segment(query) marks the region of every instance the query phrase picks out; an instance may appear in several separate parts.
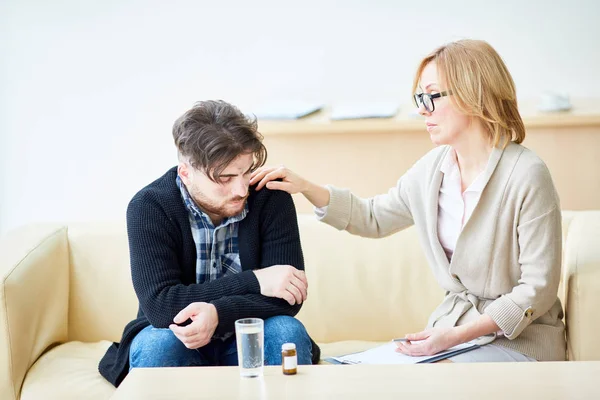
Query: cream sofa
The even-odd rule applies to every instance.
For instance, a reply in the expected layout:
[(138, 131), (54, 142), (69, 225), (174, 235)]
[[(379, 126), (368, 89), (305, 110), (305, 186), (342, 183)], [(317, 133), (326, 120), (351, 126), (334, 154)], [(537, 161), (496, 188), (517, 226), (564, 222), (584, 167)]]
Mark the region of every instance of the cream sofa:
[[(97, 373), (97, 365), (110, 341), (118, 341), (123, 327), (136, 314), (137, 303), (130, 279), (125, 225), (117, 224), (75, 224), (67, 226), (47, 225), (28, 226), (10, 233), (0, 240), (0, 399), (108, 399), (115, 389)], [(322, 358), (368, 348), (379, 342), (419, 330), (426, 324), (427, 317), (443, 296), (427, 266), (415, 233), (412, 228), (388, 238), (378, 240), (358, 238), (319, 223), (311, 215), (300, 215), (299, 220), (309, 282), (309, 298), (298, 317), (303, 321), (314, 339), (322, 345)], [(560, 290), (566, 310), (569, 356), (570, 360), (600, 360), (600, 346), (596, 340), (600, 322), (598, 307), (600, 303), (600, 211), (563, 212), (564, 250), (563, 282)]]

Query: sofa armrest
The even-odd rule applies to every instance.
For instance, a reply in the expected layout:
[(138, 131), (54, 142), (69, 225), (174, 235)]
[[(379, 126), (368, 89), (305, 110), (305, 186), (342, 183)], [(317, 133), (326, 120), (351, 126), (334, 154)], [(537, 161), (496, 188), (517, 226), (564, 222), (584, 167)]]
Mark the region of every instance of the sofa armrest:
[(10, 232), (0, 239), (0, 399), (18, 399), (24, 379), (30, 367), (46, 349), (53, 344), (66, 341), (67, 335), (69, 280), (69, 259), (66, 227), (55, 225), (32, 225)]
[(600, 211), (581, 211), (576, 213), (568, 228), (564, 258), (564, 281), (566, 286), (565, 315), (567, 330), (567, 347), (569, 360), (600, 360), (600, 343), (597, 338), (600, 330), (600, 315), (599, 311), (600, 301)]

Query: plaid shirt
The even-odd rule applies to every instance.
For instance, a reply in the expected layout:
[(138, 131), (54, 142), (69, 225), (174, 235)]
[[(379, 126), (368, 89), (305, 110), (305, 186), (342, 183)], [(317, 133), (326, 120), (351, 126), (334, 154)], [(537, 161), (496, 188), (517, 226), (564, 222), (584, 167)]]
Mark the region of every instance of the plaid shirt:
[[(179, 188), (186, 208), (188, 212), (191, 229), (197, 252), (196, 269), (196, 282), (200, 284), (218, 279), (228, 275), (241, 272), (241, 266), (238, 242), (238, 232), (239, 222), (246, 217), (248, 210), (247, 203), (241, 213), (233, 217), (224, 219), (216, 228), (208, 215), (201, 211), (191, 197), (186, 187), (177, 175), (176, 181)], [(232, 336), (233, 332), (222, 335), (213, 335), (212, 339), (220, 339), (224, 341)]]
[(241, 272), (241, 264), (239, 255), (238, 236), (239, 221), (243, 220), (246, 216), (248, 211), (247, 204), (241, 213), (233, 217), (224, 219), (221, 224), (215, 227), (208, 215), (201, 211), (191, 197), (185, 186), (177, 176), (176, 180), (186, 207), (189, 212), (189, 217), (192, 233), (197, 251), (196, 280), (199, 284), (212, 281), (228, 275)]

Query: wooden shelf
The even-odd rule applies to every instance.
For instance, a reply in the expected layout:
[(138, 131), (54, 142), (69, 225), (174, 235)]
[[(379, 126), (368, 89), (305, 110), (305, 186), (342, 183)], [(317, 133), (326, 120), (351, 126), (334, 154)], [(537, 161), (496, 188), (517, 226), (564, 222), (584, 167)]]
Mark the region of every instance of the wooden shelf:
[[(390, 133), (424, 131), (425, 129), (423, 118), (419, 116), (412, 116), (408, 114), (413, 108), (405, 105), (396, 117), (387, 119), (365, 119), (334, 121), (329, 120), (330, 110), (326, 109), (301, 119), (290, 121), (259, 121), (259, 130), (264, 136), (280, 135), (341, 134), (364, 133)], [(600, 99), (573, 101), (573, 107), (571, 111), (548, 113), (535, 110), (535, 104), (525, 103), (520, 107), (526, 129), (582, 127), (600, 127)]]

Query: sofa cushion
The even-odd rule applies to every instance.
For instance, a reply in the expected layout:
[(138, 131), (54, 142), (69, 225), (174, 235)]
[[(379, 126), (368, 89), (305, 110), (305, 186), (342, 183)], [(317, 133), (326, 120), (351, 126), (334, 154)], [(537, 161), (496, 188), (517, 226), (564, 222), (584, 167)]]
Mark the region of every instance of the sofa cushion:
[(69, 340), (77, 340), (85, 342), (94, 342), (102, 340), (120, 341), (124, 326), (136, 317), (138, 303), (131, 279), (127, 233), (125, 224), (111, 223), (69, 224), (68, 233), (70, 260), (69, 326)]
[(384, 341), (424, 329), (429, 315), (442, 300), (444, 295), (428, 265), (417, 236), (417, 231), (412, 227), (384, 239), (367, 239), (341, 232), (316, 220), (313, 215), (298, 215), (299, 224), (308, 282), (308, 299), (297, 316), (317, 343), (329, 343), (349, 340)]
[(106, 340), (94, 343), (83, 343), (74, 341), (55, 347), (46, 353), (35, 362), (26, 375), (21, 394), (21, 400), (86, 399), (109, 399), (116, 389), (98, 373), (98, 364), (100, 359), (104, 354), (110, 343)]

